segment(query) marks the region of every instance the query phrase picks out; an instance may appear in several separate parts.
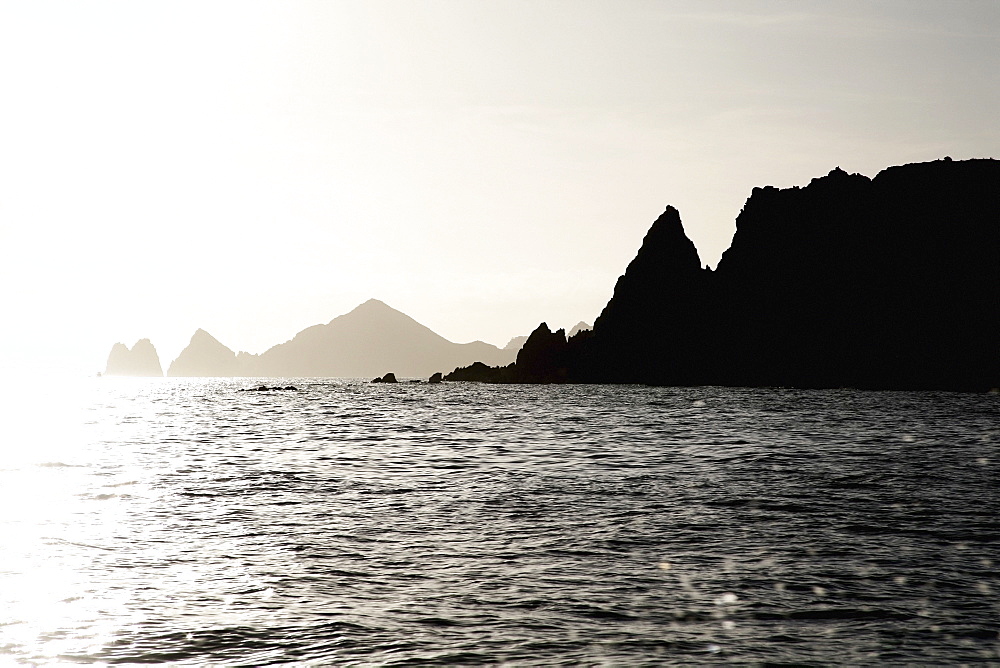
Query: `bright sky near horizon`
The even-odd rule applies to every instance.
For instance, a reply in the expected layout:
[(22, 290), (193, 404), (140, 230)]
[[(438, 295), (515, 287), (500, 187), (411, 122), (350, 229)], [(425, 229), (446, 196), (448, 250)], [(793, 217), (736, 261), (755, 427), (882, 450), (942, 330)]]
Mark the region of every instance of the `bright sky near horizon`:
[(990, 0), (849, 2), (573, 1), (115, 2), (7, 2), (0, 5), (0, 273), (3, 287), (2, 370), (45, 368), (91, 374), (103, 369), (111, 344), (151, 338), (165, 368), (200, 326), (234, 350), (262, 351), (310, 325), (330, 320), (374, 296), (454, 341), (484, 340), (500, 346), (545, 321), (555, 328), (595, 320), (652, 222), (668, 204), (676, 206), (705, 263), (714, 266), (732, 238), (735, 218), (754, 185), (798, 186), (837, 167), (871, 176), (889, 165), (941, 158), (1000, 157), (1000, 3)]

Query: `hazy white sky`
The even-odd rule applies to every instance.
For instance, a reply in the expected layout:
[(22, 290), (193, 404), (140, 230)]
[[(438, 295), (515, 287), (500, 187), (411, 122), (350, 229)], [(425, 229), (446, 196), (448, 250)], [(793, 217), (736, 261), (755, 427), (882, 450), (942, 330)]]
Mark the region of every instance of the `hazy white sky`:
[(151, 337), (165, 368), (199, 326), (232, 348), (258, 352), (375, 296), (456, 342), (481, 339), (501, 346), (545, 320), (554, 327), (594, 321), (650, 224), (668, 203), (676, 206), (705, 263), (714, 265), (731, 240), (735, 218), (754, 185), (799, 186), (837, 166), (871, 175), (889, 165), (940, 158), (1000, 157), (1000, 2), (613, 1), (279, 2), (12, 2), (0, 4), (0, 274), (3, 293), (2, 362), (7, 368), (39, 364), (91, 374), (103, 368), (111, 344)]

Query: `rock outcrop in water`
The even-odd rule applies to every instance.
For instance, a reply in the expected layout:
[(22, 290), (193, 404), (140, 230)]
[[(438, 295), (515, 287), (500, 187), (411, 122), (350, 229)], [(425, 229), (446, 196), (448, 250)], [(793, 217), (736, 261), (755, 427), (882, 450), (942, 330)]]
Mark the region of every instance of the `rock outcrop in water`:
[(683, 231), (678, 212), (670, 206), (653, 225), (591, 331), (562, 342), (541, 326), (523, 346), (533, 351), (511, 367), (456, 374), (496, 382), (600, 382), (696, 385), (834, 387), (984, 391), (1000, 384), (1000, 162), (992, 160), (945, 161), (890, 167), (871, 179), (837, 169), (801, 188), (755, 188), (738, 218), (736, 235), (714, 271), (702, 267), (696, 249)]
[(575, 366), (582, 357), (582, 351), (591, 334), (590, 330), (582, 330), (568, 340), (562, 328), (553, 333), (544, 322), (526, 339), (515, 362), (503, 367), (491, 367), (481, 362), (458, 368), (443, 377), (447, 381), (469, 381), (499, 383), (540, 383), (585, 382), (574, 375)]
[(307, 328), (288, 341), (257, 355), (241, 352), (237, 354), (202, 330), (198, 330), (189, 345), (171, 365), (167, 375), (174, 376), (314, 377), (343, 377), (370, 378), (391, 367), (402, 377), (426, 377), (443, 368), (453, 368), (479, 360), (492, 364), (508, 364), (516, 358), (517, 350), (502, 350), (480, 341), (462, 344), (453, 343), (402, 313), (373, 298), (327, 323)]
[(262, 386), (247, 388), (242, 388), (237, 391), (242, 392), (263, 392), (286, 391), (297, 391), (297, 387), (291, 385), (285, 386), (272, 386), (260, 385)]
[(104, 375), (114, 376), (163, 377), (163, 371), (155, 348), (149, 339), (141, 339), (130, 349), (122, 343), (116, 343), (112, 348), (108, 358)]

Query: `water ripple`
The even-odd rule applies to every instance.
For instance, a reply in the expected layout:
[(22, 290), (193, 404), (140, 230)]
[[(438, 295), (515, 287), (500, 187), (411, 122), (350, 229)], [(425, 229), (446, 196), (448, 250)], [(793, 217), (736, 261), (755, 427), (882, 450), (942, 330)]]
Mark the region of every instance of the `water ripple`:
[(21, 663), (79, 662), (254, 666), (281, 663), (379, 665), (474, 664), (553, 665), (738, 664), (742, 665), (998, 663), (1000, 496), (997, 486), (1000, 401), (989, 395), (591, 386), (373, 385), (361, 382), (289, 379), (298, 392), (239, 392), (254, 381), (223, 380), (120, 383), (105, 378), (91, 388), (77, 440), (57, 458), (0, 460), (5, 545), (0, 554), (0, 654)]

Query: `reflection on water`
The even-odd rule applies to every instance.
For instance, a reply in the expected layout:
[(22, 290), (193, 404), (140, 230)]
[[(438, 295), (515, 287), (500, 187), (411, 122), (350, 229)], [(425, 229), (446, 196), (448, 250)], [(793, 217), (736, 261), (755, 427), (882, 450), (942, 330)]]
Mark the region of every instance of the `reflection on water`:
[(915, 663), (998, 662), (999, 579), (998, 397), (977, 395), (587, 386), (373, 385), (362, 382), (294, 380), (299, 392), (237, 392), (252, 380), (94, 379), (76, 387), (50, 384), (22, 398), (0, 458), (0, 656), (20, 662), (165, 662), (246, 665), (294, 661), (325, 663), (678, 663)]

